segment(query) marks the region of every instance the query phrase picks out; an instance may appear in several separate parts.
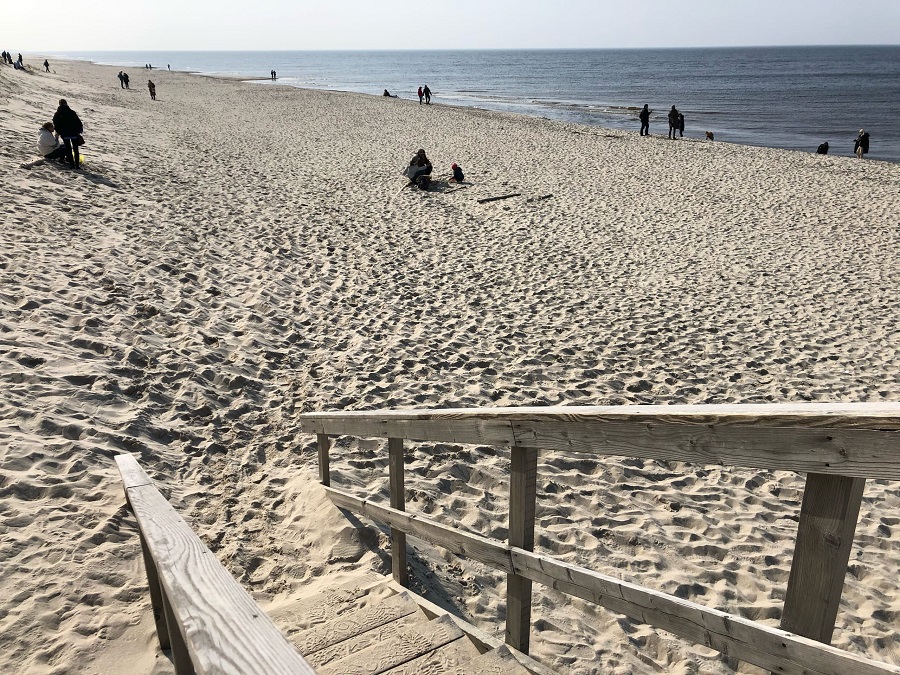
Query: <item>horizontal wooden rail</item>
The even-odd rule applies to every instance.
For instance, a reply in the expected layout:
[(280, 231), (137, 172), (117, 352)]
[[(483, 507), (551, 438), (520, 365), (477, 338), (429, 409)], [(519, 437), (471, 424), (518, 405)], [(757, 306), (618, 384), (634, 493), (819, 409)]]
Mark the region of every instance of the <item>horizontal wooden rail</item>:
[(246, 591), (231, 575), (159, 492), (132, 455), (120, 455), (115, 458), (124, 483), (126, 496), (138, 524), (161, 646), (166, 649), (170, 643), (178, 675), (195, 673), (206, 674), (218, 673), (314, 675), (315, 671), (302, 657)]
[(300, 415), (302, 429), (309, 434), (391, 438), (439, 442), (511, 446), (560, 450), (604, 456), (622, 456), (718, 465), (895, 480), (900, 479), (900, 403), (876, 404), (734, 405), (676, 406), (616, 406), (426, 410), (307, 413)]
[(337, 506), (373, 519), (453, 552), (476, 560), (508, 573), (515, 574), (600, 605), (610, 610), (668, 631), (696, 643), (703, 644), (735, 658), (784, 675), (900, 675), (900, 667), (877, 662), (815, 641), (733, 615), (556, 560), (548, 556), (524, 550), (438, 523), (421, 515), (377, 505), (341, 490), (327, 486), (326, 491)]

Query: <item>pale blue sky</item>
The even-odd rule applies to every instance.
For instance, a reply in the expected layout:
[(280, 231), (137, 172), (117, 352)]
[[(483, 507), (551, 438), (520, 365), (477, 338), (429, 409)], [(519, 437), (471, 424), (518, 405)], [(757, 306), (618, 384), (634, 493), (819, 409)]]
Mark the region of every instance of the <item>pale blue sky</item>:
[(5, 3), (0, 24), (0, 47), (11, 51), (128, 50), (262, 50), (359, 49), (604, 48), (829, 44), (900, 44), (900, 0), (329, 0), (41, 0), (40, 4), (19, 0)]

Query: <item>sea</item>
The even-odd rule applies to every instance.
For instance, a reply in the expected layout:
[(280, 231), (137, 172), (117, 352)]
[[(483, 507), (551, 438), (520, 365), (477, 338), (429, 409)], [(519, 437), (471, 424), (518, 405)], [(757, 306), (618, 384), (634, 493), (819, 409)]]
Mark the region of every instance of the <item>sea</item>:
[(386, 89), (402, 98), (416, 100), (416, 89), (427, 84), (433, 93), (433, 103), (504, 111), (590, 125), (638, 131), (637, 111), (647, 102), (652, 110), (650, 133), (667, 134), (666, 114), (673, 104), (685, 115), (686, 137), (701, 138), (710, 130), (718, 141), (813, 152), (827, 140), (830, 154), (852, 156), (856, 134), (864, 127), (872, 139), (868, 158), (900, 163), (900, 46), (808, 46), (794, 47), (688, 48), (676, 49), (344, 51), (179, 51), (65, 52), (56, 55), (135, 69), (148, 64), (161, 69), (265, 79), (275, 69), (278, 81), (258, 80), (260, 86), (282, 85), (380, 95)]

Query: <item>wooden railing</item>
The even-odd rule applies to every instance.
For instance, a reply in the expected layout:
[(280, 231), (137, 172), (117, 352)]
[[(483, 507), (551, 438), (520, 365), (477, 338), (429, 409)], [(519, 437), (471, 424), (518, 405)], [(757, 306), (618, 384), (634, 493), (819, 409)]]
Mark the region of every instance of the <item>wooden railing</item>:
[(239, 673), (249, 675), (314, 675), (315, 671), (288, 641), (243, 587), (235, 580), (159, 492), (133, 456), (126, 454), (115, 457), (124, 484), (125, 494), (137, 521), (159, 644), (162, 649), (170, 649), (177, 675)]
[[(320, 479), (337, 505), (391, 526), (393, 573), (398, 583), (407, 584), (405, 536), (410, 534), (508, 573), (506, 643), (525, 653), (529, 652), (531, 582), (544, 584), (777, 673), (816, 673), (838, 675), (900, 673), (900, 667), (881, 663), (829, 646), (834, 625), (866, 478), (900, 480), (900, 404), (810, 404), (778, 405), (635, 406), (425, 410), (315, 413), (301, 414), (302, 430), (317, 435)], [(600, 456), (619, 456), (808, 473), (780, 630), (563, 562), (533, 551), (538, 450), (549, 449)], [(461, 531), (404, 509), (403, 440), (511, 446), (509, 539), (506, 543)], [(390, 507), (377, 505), (330, 486), (330, 435), (388, 438)]]

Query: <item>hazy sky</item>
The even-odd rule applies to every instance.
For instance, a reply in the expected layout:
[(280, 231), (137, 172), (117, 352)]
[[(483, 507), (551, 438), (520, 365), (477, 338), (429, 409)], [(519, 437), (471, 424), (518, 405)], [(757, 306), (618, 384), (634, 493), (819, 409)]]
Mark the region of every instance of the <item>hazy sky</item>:
[(5, 3), (0, 18), (0, 48), (14, 52), (88, 50), (270, 50), (341, 49), (591, 48), (830, 44), (900, 44), (900, 0), (350, 0), (43, 0), (39, 3), (17, 0)]

